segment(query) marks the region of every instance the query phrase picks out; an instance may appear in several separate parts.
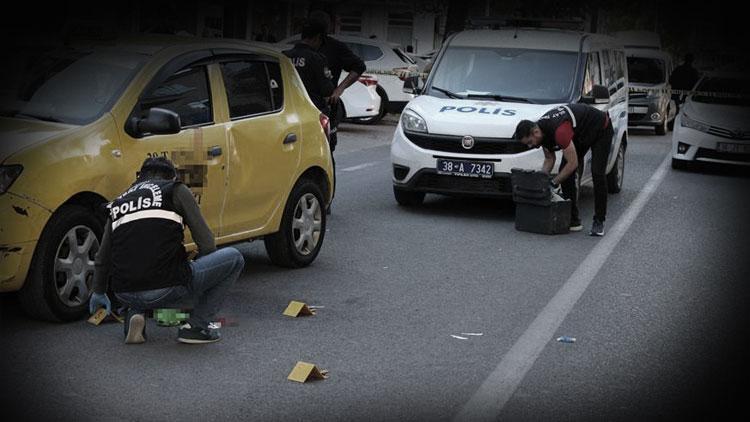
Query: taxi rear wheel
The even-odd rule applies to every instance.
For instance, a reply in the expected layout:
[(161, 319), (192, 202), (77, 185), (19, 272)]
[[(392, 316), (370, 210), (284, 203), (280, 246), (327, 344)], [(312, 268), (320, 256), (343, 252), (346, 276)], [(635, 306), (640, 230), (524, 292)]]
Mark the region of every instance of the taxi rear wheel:
[(43, 231), (36, 248), (26, 281), (18, 294), (23, 310), (33, 318), (50, 321), (69, 321), (80, 319), (86, 312), (93, 282), (95, 254), (98, 250), (103, 230), (100, 222), (87, 208), (74, 205), (65, 205), (56, 211)]
[(320, 188), (314, 181), (307, 179), (301, 179), (293, 190), (286, 204), (279, 231), (271, 235), (265, 237), (264, 241), (267, 253), (274, 264), (284, 267), (293, 268), (300, 268), (310, 265), (316, 258), (320, 250), (324, 239), (326, 228), (326, 215), (325, 202)]

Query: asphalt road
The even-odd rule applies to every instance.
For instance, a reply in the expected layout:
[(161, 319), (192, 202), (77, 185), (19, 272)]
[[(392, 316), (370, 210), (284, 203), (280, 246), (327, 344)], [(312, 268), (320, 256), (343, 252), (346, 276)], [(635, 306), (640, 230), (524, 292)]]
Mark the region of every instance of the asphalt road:
[[(226, 301), (223, 315), (237, 324), (222, 329), (222, 342), (199, 347), (176, 343), (176, 329), (159, 328), (150, 320), (146, 345), (124, 346), (120, 325), (50, 324), (26, 319), (11, 294), (0, 297), (2, 412), (19, 415), (22, 419), (91, 420), (196, 420), (216, 419), (325, 421), (382, 420), (412, 421), (489, 418), (508, 420), (622, 420), (720, 416), (732, 408), (748, 416), (745, 392), (750, 268), (747, 262), (750, 233), (747, 172), (705, 168), (688, 172), (671, 170), (665, 163), (671, 135), (659, 138), (646, 131), (631, 130), (623, 192), (609, 197), (608, 235), (600, 239), (581, 233), (548, 237), (514, 230), (514, 208), (511, 202), (429, 196), (422, 208), (398, 208), (391, 192), (388, 143), (395, 127), (393, 121), (374, 126), (343, 125), (336, 154), (339, 185), (322, 252), (312, 267), (291, 271), (270, 266), (261, 242), (240, 245), (247, 267)], [(300, 359), (331, 371), (328, 379), (299, 385), (285, 378)], [(321, 307), (315, 317), (292, 319), (281, 315), (290, 299)], [(584, 186), (581, 206), (585, 232), (592, 221), (593, 189)], [(554, 341), (558, 336), (576, 337), (575, 344)]]

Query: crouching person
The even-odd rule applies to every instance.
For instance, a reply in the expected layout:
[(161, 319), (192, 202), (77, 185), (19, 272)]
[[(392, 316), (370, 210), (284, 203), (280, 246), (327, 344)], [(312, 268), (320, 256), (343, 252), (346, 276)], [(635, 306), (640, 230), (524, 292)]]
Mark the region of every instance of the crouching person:
[[(240, 252), (233, 248), (216, 249), (214, 237), (207, 225), (192, 194), (187, 187), (176, 180), (176, 172), (172, 163), (163, 157), (145, 159), (133, 185), (109, 205), (110, 213), (99, 250), (96, 255), (93, 291), (89, 306), (91, 314), (99, 307), (106, 307), (107, 312), (111, 312), (111, 303), (106, 294), (109, 286), (119, 300), (129, 307), (124, 326), (126, 344), (145, 343), (145, 310), (169, 307), (190, 298), (195, 306), (187, 322), (178, 329), (178, 341), (185, 343), (208, 343), (217, 341), (221, 338), (218, 329), (208, 327), (214, 320), (225, 297), (245, 266)], [(198, 247), (198, 255), (194, 261), (189, 261), (184, 247), (183, 224), (187, 224)]]

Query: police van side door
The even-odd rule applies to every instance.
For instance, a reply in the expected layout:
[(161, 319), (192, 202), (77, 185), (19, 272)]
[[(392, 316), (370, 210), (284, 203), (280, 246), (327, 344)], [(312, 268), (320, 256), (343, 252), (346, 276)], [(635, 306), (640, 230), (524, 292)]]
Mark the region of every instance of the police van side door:
[[(206, 61), (210, 54), (194, 55), (194, 58), (204, 57), (194, 63), (185, 63), (185, 58), (178, 58), (163, 67), (144, 88), (130, 114), (130, 118), (143, 116), (152, 108), (160, 108), (172, 111), (179, 115), (181, 126), (179, 133), (167, 135), (136, 134), (126, 124), (121, 135), (123, 140), (123, 157), (126, 168), (131, 168), (133, 177), (143, 161), (149, 157), (163, 156), (171, 160), (177, 168), (178, 178), (190, 188), (211, 231), (216, 235), (221, 231), (221, 212), (224, 196), (226, 138), (222, 128), (216, 125), (217, 117), (215, 106), (217, 72), (216, 65)], [(191, 238), (186, 235), (186, 242)]]

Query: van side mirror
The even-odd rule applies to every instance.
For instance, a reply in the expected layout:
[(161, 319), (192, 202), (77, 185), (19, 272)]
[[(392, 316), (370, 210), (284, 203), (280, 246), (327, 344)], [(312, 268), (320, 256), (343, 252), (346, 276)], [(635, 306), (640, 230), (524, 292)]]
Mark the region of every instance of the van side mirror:
[(600, 85), (594, 85), (592, 91), (593, 98), (594, 104), (605, 104), (609, 102), (610, 96), (608, 88), (604, 86)]
[(413, 76), (410, 76), (404, 79), (404, 82), (402, 90), (404, 93), (417, 95), (421, 94), (422, 88), (422, 81), (418, 74)]
[(145, 118), (131, 117), (126, 128), (127, 133), (136, 138), (141, 138), (148, 134), (154, 135), (171, 134), (175, 134), (180, 132), (181, 128), (180, 118), (178, 114), (170, 110), (159, 108), (150, 108)]

